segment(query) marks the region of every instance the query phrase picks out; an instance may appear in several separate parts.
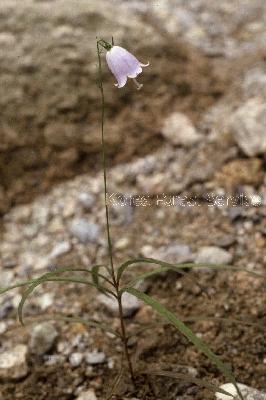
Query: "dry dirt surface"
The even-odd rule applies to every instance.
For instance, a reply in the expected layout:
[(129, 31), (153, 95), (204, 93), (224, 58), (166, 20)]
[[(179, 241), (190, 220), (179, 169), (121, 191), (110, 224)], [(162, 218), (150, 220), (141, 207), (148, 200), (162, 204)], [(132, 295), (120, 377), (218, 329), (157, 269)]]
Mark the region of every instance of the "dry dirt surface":
[[(135, 53), (141, 61), (151, 63), (139, 79), (144, 85), (141, 91), (136, 91), (131, 81), (122, 91), (113, 87), (114, 79), (104, 67), (104, 84), (106, 95), (106, 134), (109, 170), (108, 196), (116, 265), (132, 257), (155, 257), (169, 262), (224, 263), (241, 269), (168, 272), (141, 283), (140, 289), (159, 300), (192, 328), (233, 371), (238, 381), (266, 393), (266, 295), (265, 291), (266, 257), (266, 144), (265, 140), (266, 100), (266, 7), (263, 1), (220, 0), (219, 4), (210, 0), (119, 1), (80, 1), (77, 7), (69, 0), (6, 0), (0, 10), (0, 175), (0, 256), (0, 287), (37, 276), (60, 267), (89, 267), (107, 260), (100, 147), (100, 100), (97, 80), (95, 36), (115, 37), (115, 41)], [(0, 364), (0, 400), (88, 400), (80, 394), (91, 389), (91, 400), (108, 398), (110, 388), (121, 371), (122, 347), (117, 338), (75, 322), (51, 321), (54, 315), (76, 316), (102, 321), (113, 329), (119, 329), (119, 321), (100, 300), (96, 292), (75, 284), (66, 285), (47, 283), (33, 292), (24, 312), (26, 327), (17, 322), (16, 310), (22, 290), (17, 289), (0, 297), (0, 355), (20, 344), (26, 346), (27, 353), (20, 377), (4, 376)], [(112, 400), (212, 400), (216, 396), (208, 390), (180, 380), (143, 374), (148, 370), (175, 371), (219, 385), (225, 383), (225, 377), (174, 328), (166, 324), (146, 305), (138, 303), (125, 320), (130, 337), (129, 344), (136, 372), (136, 387), (132, 385), (125, 364)], [(46, 350), (40, 353), (34, 342), (35, 329), (47, 318), (54, 336)], [(152, 267), (142, 262), (136, 269), (130, 269), (124, 276), (124, 282)], [(87, 360), (97, 351), (103, 359), (96, 363)], [(260, 277), (245, 273), (242, 268), (259, 273)]]

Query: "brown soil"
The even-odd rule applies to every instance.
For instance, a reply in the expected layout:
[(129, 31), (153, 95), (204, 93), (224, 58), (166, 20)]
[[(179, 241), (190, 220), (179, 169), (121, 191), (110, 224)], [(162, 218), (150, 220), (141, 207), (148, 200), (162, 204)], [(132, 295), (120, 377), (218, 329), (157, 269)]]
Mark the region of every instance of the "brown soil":
[[(218, 272), (187, 272), (184, 276), (173, 273), (150, 279), (148, 283), (148, 293), (159, 300), (190, 326), (212, 349), (222, 360), (230, 365), (238, 381), (265, 391), (266, 387), (265, 340), (265, 325), (266, 321), (265, 306), (266, 297), (265, 280), (248, 275), (244, 272), (220, 271)], [(57, 399), (69, 400), (74, 399), (73, 390), (82, 384), (95, 389), (99, 399), (104, 399), (119, 372), (122, 348), (119, 340), (103, 335), (97, 331), (89, 330), (89, 337), (93, 339), (93, 346), (101, 350), (115, 361), (115, 366), (111, 370), (104, 366), (94, 367), (92, 372), (87, 373), (85, 367), (71, 368), (68, 361), (59, 367), (44, 366), (42, 360), (31, 359), (30, 375), (19, 383), (6, 382), (0, 386), (3, 399), (7, 400), (23, 398), (28, 400)], [(226, 382), (219, 371), (202, 355), (173, 327), (160, 325), (155, 329), (145, 331), (136, 337), (134, 333), (142, 326), (149, 325), (159, 320), (148, 306), (143, 306), (135, 316), (127, 321), (128, 332), (133, 335), (130, 351), (136, 360), (136, 371), (152, 369), (187, 373), (187, 367), (194, 367), (198, 371), (197, 377), (217, 385)], [(168, 221), (167, 228), (170, 236), (175, 235), (177, 241), (185, 241), (193, 246), (217, 244), (219, 240), (234, 234), (234, 227), (220, 211), (210, 213), (207, 206), (181, 211), (177, 218), (173, 218), (173, 210), (166, 208), (164, 221)], [(124, 373), (113, 399), (121, 400), (134, 397), (144, 400), (175, 400), (179, 395), (183, 399), (210, 400), (215, 397), (212, 393), (191, 384), (168, 378), (138, 376), (136, 389), (133, 388), (125, 366)], [(85, 318), (92, 314), (114, 328), (118, 328), (118, 321), (106, 313), (98, 304), (93, 291), (89, 293), (84, 288), (60, 286), (57, 291), (55, 304), (51, 312), (55, 313), (59, 310), (68, 315), (68, 304), (76, 305), (79, 315)], [(144, 238), (136, 234), (141, 224), (156, 215), (156, 209), (138, 209), (131, 237), (134, 242), (117, 256), (122, 260), (135, 250), (135, 255)], [(245, 258), (238, 257), (235, 265), (244, 267), (254, 259), (260, 265), (263, 258), (263, 243), (258, 243), (255, 235), (251, 235), (246, 252)], [(60, 325), (62, 339), (66, 340), (85, 330), (80, 324), (66, 325)], [(3, 341), (15, 335), (27, 342), (27, 334), (24, 328), (17, 327), (3, 335)], [(164, 228), (161, 220), (154, 217), (152, 228), (161, 235)], [(120, 237), (124, 227), (113, 227), (114, 237)], [(73, 265), (75, 261), (67, 257), (60, 265)], [(36, 311), (28, 305), (26, 315), (36, 315)], [(125, 275), (125, 281), (133, 276), (133, 270)], [(194, 317), (203, 317), (201, 321), (189, 321)], [(215, 317), (217, 320), (204, 320), (204, 317)], [(229, 246), (232, 252), (236, 245), (232, 242)], [(146, 268), (143, 264), (134, 274)], [(249, 324), (242, 324), (233, 320), (241, 320)], [(258, 232), (264, 225), (257, 225)]]
[[(188, 323), (196, 333), (200, 333), (202, 337), (221, 358), (225, 362), (231, 365), (235, 375), (240, 382), (246, 382), (259, 389), (266, 389), (266, 365), (262, 363), (265, 356), (265, 292), (263, 286), (253, 278), (248, 280), (242, 273), (232, 274), (222, 272), (211, 274), (195, 274), (189, 273), (182, 278), (172, 274), (153, 280), (150, 294), (159, 299), (179, 316), (190, 318), (194, 316), (214, 316), (221, 318), (228, 318), (228, 322), (212, 321), (202, 321), (194, 323)], [(84, 368), (71, 369), (67, 363), (58, 367), (52, 367), (42, 366), (42, 360), (31, 359), (31, 374), (21, 383), (6, 383), (1, 385), (2, 398), (6, 400), (23, 398), (28, 400), (59, 399), (69, 400), (74, 398), (72, 392), (73, 388), (84, 382), (95, 388), (100, 399), (104, 398), (105, 387), (109, 389), (119, 371), (119, 359), (113, 349), (119, 345), (115, 339), (103, 339), (99, 335), (98, 342), (105, 350), (108, 356), (113, 356), (116, 361), (116, 367), (111, 371), (107, 368), (96, 368), (91, 376), (87, 377)], [(149, 330), (139, 338), (131, 350), (133, 354), (140, 353), (140, 359), (137, 364), (139, 369), (145, 370), (150, 369), (186, 372), (186, 366), (195, 367), (198, 372), (198, 377), (215, 384), (222, 383), (223, 378), (204, 356), (200, 355), (174, 328), (160, 326), (151, 334)], [(153, 400), (160, 398), (174, 400), (179, 395), (186, 399), (213, 399), (213, 394), (196, 386), (169, 378), (151, 377), (147, 379), (139, 377), (137, 381), (137, 389), (133, 389), (126, 371), (117, 390), (119, 394), (113, 398), (118, 399), (134, 397)], [(155, 315), (145, 306), (136, 316), (131, 326), (130, 331), (137, 328), (137, 322), (149, 324), (155, 319)], [(230, 322), (230, 318), (253, 322), (255, 326), (247, 326)], [(175, 287), (177, 282), (185, 288), (179, 291)], [(192, 275), (197, 283), (191, 284)], [(155, 390), (156, 395), (152, 394), (151, 387)]]
[[(108, 144), (109, 159), (112, 165), (140, 156), (150, 153), (162, 145), (163, 139), (160, 133), (161, 124), (165, 116), (174, 110), (184, 112), (191, 117), (194, 123), (199, 122), (203, 112), (211, 106), (226, 92), (232, 78), (225, 68), (218, 73), (215, 69), (212, 60), (203, 56), (194, 48), (179, 43), (175, 45), (155, 48), (146, 46), (138, 56), (144, 59), (148, 56), (152, 61), (152, 69), (149, 74), (143, 74), (142, 79), (144, 86), (141, 92), (134, 91), (129, 84), (125, 89), (116, 92), (116, 101), (114, 102), (109, 73), (105, 74), (107, 121), (106, 136)], [(52, 146), (45, 143), (43, 136), (43, 127), (36, 126), (31, 129), (39, 130), (39, 141), (31, 146), (15, 148), (11, 150), (0, 153), (0, 169), (1, 183), (5, 192), (4, 196), (5, 200), (0, 209), (3, 213), (9, 207), (18, 203), (31, 201), (36, 194), (45, 193), (55, 183), (86, 172), (92, 173), (101, 167), (100, 148), (100, 99), (89, 100), (89, 108), (86, 107), (82, 120), (77, 122), (71, 110), (64, 110), (63, 115), (59, 110), (57, 126), (54, 131), (67, 132), (71, 130), (89, 132), (90, 138), (89, 146), (69, 141), (62, 146)], [(81, 95), (81, 104), (77, 104), (77, 111), (84, 108), (83, 99)], [(31, 85), (38, 84), (33, 77)]]

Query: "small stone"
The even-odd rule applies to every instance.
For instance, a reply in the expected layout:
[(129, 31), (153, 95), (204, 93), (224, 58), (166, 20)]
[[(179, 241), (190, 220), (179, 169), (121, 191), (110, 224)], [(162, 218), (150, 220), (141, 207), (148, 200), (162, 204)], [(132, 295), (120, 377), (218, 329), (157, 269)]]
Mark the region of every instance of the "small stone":
[(58, 337), (58, 333), (56, 329), (51, 323), (47, 322), (43, 322), (43, 323), (36, 325), (33, 329), (31, 333), (30, 344), (31, 351), (35, 354), (39, 355), (43, 355), (49, 351), (53, 346), (57, 337)]
[(63, 241), (63, 242), (56, 244), (51, 252), (49, 257), (50, 259), (54, 259), (60, 257), (60, 256), (65, 254), (69, 252), (71, 248), (71, 246), (69, 242), (67, 241)]
[(80, 203), (86, 211), (87, 210), (91, 210), (91, 209), (95, 202), (95, 198), (92, 194), (84, 192), (79, 194), (78, 199)]
[(0, 271), (0, 277), (1, 287), (5, 287), (10, 285), (11, 284), (14, 277), (14, 271), (10, 270), (4, 270)]
[(92, 389), (87, 391), (82, 391), (76, 399), (77, 400), (97, 400), (97, 398), (94, 391)]
[(16, 346), (11, 350), (5, 351), (0, 354), (0, 379), (18, 379), (22, 378), (26, 376), (28, 372), (28, 368), (26, 359), (27, 353), (27, 347), (21, 344)]
[(69, 356), (71, 353), (72, 349), (68, 342), (59, 342), (57, 345), (57, 350), (58, 352), (64, 354), (62, 355)]
[(61, 355), (55, 354), (53, 355), (48, 355), (44, 356), (45, 364), (45, 365), (50, 366), (52, 366), (57, 364), (61, 364), (65, 361), (65, 357)]
[(190, 120), (186, 115), (178, 112), (175, 112), (169, 116), (165, 121), (162, 129), (162, 133), (165, 138), (169, 140), (172, 144), (177, 145), (185, 146), (189, 147), (197, 143), (202, 139), (202, 135), (198, 133)]
[(157, 250), (151, 255), (150, 256), (157, 258), (170, 263), (174, 263), (191, 262), (193, 261), (193, 255), (191, 249), (188, 245), (180, 243), (176, 244), (169, 244), (171, 245), (161, 247)]
[[(131, 317), (135, 312), (139, 310), (140, 306), (140, 303), (138, 299), (134, 296), (126, 292), (124, 292), (122, 297), (123, 315), (125, 317)], [(117, 316), (119, 310), (117, 301), (113, 297), (109, 297), (103, 294), (99, 294), (98, 297), (99, 302), (105, 306), (111, 313), (112, 314)]]
[(213, 246), (205, 246), (207, 247), (202, 247), (198, 252), (194, 261), (198, 264), (229, 264), (232, 262), (232, 255), (227, 251), (221, 248)]
[(258, 68), (253, 68), (253, 69), (248, 71), (248, 72), (244, 78), (243, 85), (245, 96), (248, 98), (260, 95), (266, 99), (266, 75), (264, 71), (262, 69)]
[(252, 98), (245, 103), (239, 108), (236, 111), (233, 115), (230, 123), (233, 135), (235, 140), (238, 145), (246, 155), (251, 157), (257, 155), (261, 154), (266, 153), (266, 137), (265, 133), (266, 119), (266, 104), (261, 99), (257, 98)]
[(93, 351), (93, 352), (86, 353), (85, 356), (86, 363), (90, 365), (95, 365), (104, 363), (106, 361), (106, 357), (104, 353), (102, 352)]
[(71, 366), (76, 367), (80, 366), (82, 362), (83, 358), (83, 354), (78, 352), (75, 352), (70, 355), (69, 359)]
[(232, 235), (228, 234), (229, 235), (222, 236), (215, 241), (217, 243), (215, 243), (218, 247), (227, 248), (231, 246), (236, 242), (236, 238)]
[(43, 311), (47, 309), (53, 304), (54, 298), (54, 294), (52, 293), (46, 293), (36, 299), (36, 303), (41, 309)]
[(2, 321), (0, 323), (0, 335), (6, 332), (7, 328), (7, 326), (6, 322)]
[(90, 222), (85, 219), (81, 218), (78, 218), (73, 220), (70, 227), (70, 231), (80, 242), (85, 243), (90, 243), (88, 242), (94, 243), (98, 241), (100, 234), (100, 226), (92, 222)]
[(120, 250), (124, 249), (128, 247), (130, 243), (129, 239), (126, 237), (122, 237), (118, 239), (115, 243), (115, 248), (119, 250)]
[[(266, 400), (266, 393), (257, 390), (245, 385), (237, 383), (238, 387), (244, 399), (245, 400)], [(231, 394), (235, 400), (239, 400), (241, 398), (237, 395), (237, 391), (235, 387), (232, 383), (228, 383), (220, 386), (220, 388)], [(216, 392), (215, 396), (217, 400), (227, 400), (232, 399), (232, 397), (227, 395)]]

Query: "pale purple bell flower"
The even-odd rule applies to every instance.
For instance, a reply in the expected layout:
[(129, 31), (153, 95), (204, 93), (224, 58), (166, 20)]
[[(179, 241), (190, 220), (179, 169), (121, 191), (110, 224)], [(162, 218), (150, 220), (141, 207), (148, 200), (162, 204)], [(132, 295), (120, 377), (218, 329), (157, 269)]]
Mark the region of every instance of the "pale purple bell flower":
[(119, 46), (112, 46), (110, 50), (107, 51), (106, 56), (106, 60), (109, 68), (114, 75), (117, 80), (116, 87), (120, 88), (124, 87), (127, 81), (127, 78), (132, 78), (136, 85), (138, 90), (144, 85), (138, 83), (136, 78), (142, 71), (142, 67), (145, 67), (149, 65), (149, 63), (145, 64), (139, 62), (137, 58), (125, 49)]

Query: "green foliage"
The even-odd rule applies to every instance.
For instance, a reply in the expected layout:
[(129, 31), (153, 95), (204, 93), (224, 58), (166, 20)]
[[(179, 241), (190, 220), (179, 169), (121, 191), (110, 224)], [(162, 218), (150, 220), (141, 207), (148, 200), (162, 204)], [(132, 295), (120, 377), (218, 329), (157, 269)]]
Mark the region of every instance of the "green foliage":
[(124, 289), (127, 292), (133, 295), (144, 302), (150, 306), (159, 314), (167, 320), (174, 326), (191, 342), (195, 345), (197, 349), (207, 356), (212, 363), (219, 369), (228, 380), (234, 384), (241, 399), (243, 398), (239, 390), (235, 379), (232, 373), (220, 359), (217, 355), (213, 353), (211, 349), (197, 336), (192, 332), (190, 328), (186, 325), (171, 312), (155, 299), (140, 291), (132, 287)]

